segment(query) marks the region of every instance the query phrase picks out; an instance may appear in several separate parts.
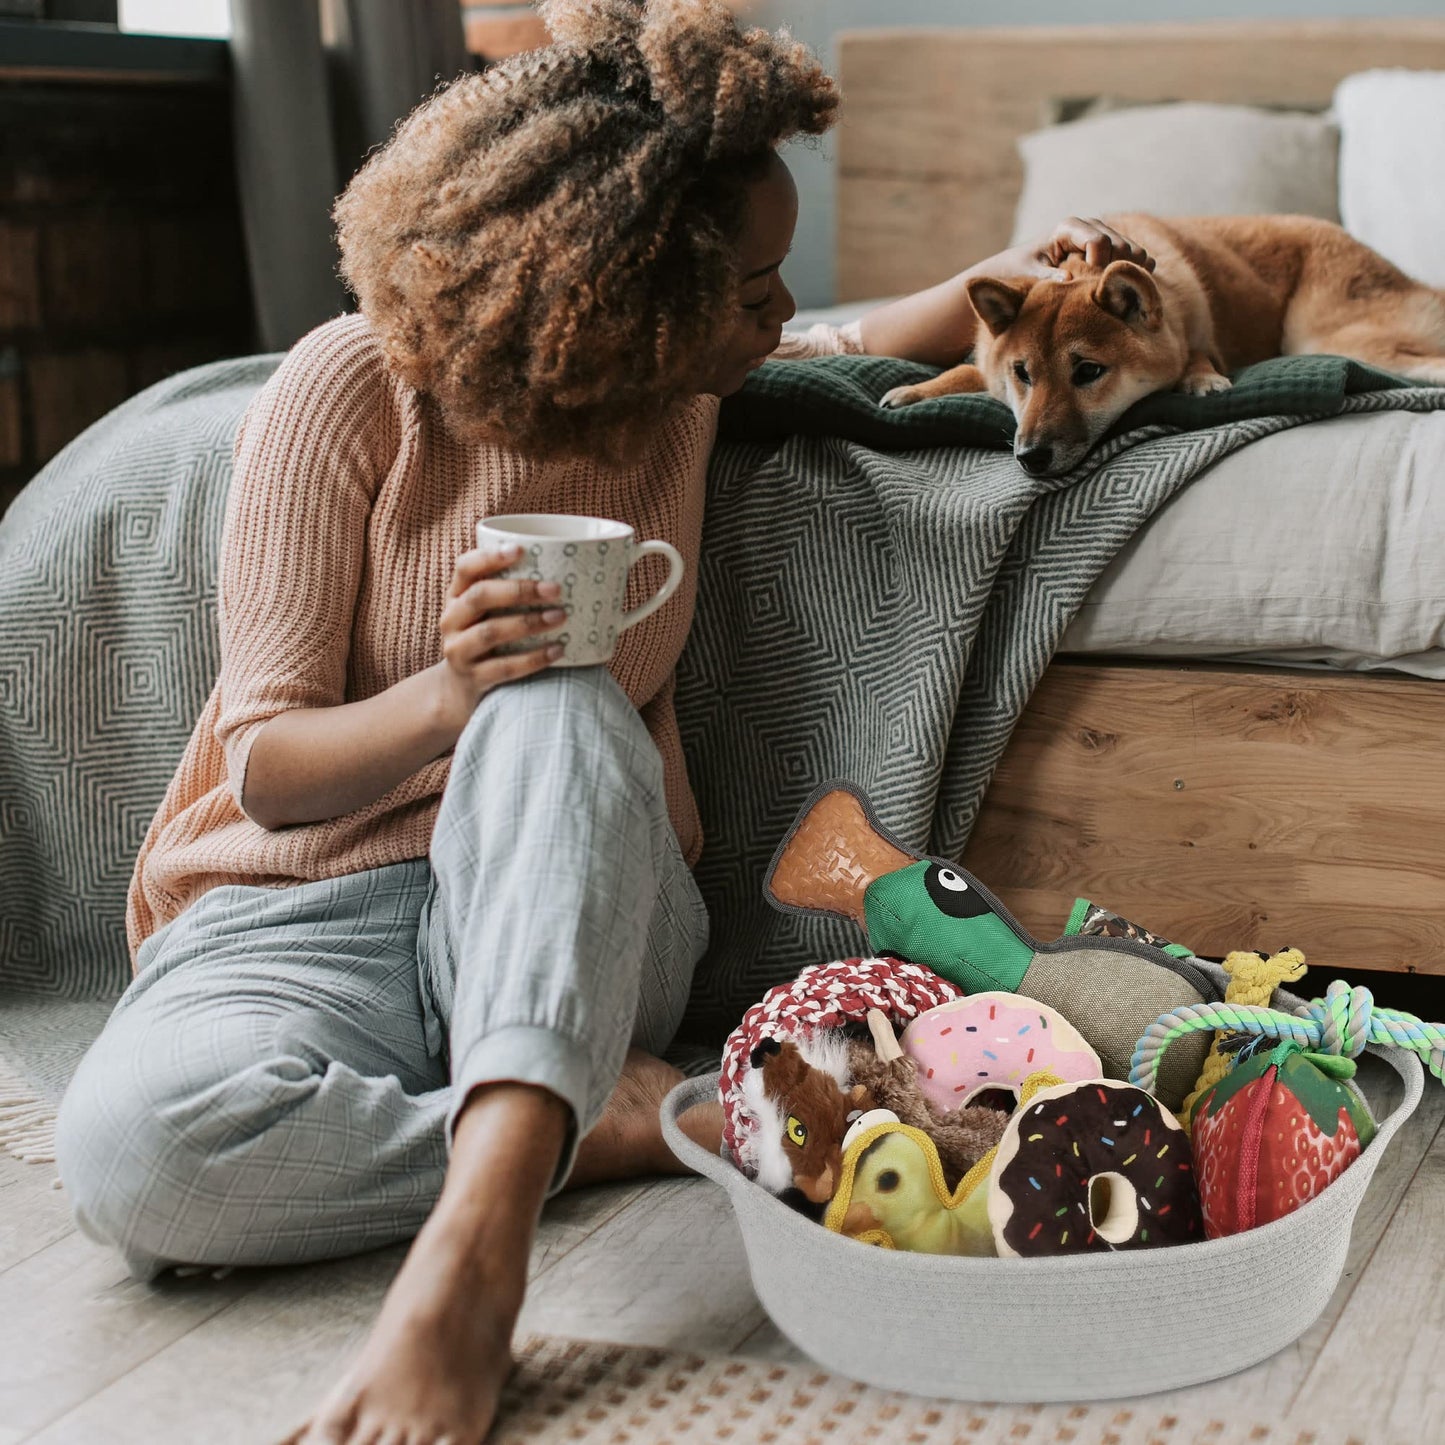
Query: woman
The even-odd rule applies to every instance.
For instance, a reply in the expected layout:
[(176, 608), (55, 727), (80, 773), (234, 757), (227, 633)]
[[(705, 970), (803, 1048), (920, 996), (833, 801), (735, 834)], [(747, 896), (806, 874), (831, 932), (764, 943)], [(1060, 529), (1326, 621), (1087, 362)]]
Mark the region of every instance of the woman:
[[(418, 1235), (361, 1357), (302, 1434), (307, 1441), (473, 1445), (492, 1419), (541, 1202), (562, 1185), (671, 1169), (656, 1106), (679, 1075), (656, 1057), (675, 1032), (708, 923), (688, 868), (702, 846), (671, 705), (671, 677), (692, 614), (705, 468), (719, 402), (777, 347), (795, 306), (778, 273), (792, 236), (797, 198), (777, 145), (827, 128), (838, 103), (833, 84), (801, 46), (757, 30), (742, 35), (721, 3), (557, 0), (546, 13), (559, 44), (459, 81), (417, 110), (355, 179), (336, 208), (344, 270), (362, 308), (304, 337), (251, 406), (240, 433), (220, 565), (221, 675), (139, 855), (127, 921), (137, 976), (66, 1095), (59, 1126), (60, 1167), (81, 1225), (146, 1277), (172, 1265), (275, 1264), (322, 1258)], [(465, 550), (477, 517), (509, 511), (567, 511), (620, 518), (679, 547), (690, 565), (678, 597), (624, 637), (608, 669), (549, 670), (558, 649), (499, 655), (498, 646), (556, 626), (556, 587), (498, 578), (512, 557)], [(791, 352), (865, 350), (951, 364), (969, 348), (971, 317), (961, 279), (794, 344)], [(1102, 259), (1140, 253), (1101, 227), (1074, 221), (1043, 246), (988, 262), (1001, 271), (1041, 270), (1071, 249)]]

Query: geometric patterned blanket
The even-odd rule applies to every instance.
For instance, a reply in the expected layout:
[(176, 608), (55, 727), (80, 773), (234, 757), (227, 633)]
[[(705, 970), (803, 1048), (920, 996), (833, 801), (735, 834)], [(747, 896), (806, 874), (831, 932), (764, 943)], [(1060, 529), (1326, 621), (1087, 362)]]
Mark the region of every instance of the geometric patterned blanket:
[(135, 396), (91, 426), (40, 471), (0, 519), (0, 986), (77, 998), (115, 996), (130, 978), (124, 931), (125, 896), (135, 856), (219, 669), (215, 570), (237, 423), (280, 358), (262, 356), (218, 363), (174, 376)]
[[(881, 422), (874, 398), (918, 369), (870, 357), (765, 367), (724, 412), (729, 434), (713, 454), (696, 623), (679, 672), (678, 712), (708, 840), (698, 875), (713, 916), (714, 942), (700, 975), (687, 1032), (719, 1042), (749, 1004), (801, 966), (857, 948), (847, 930), (774, 913), (760, 901), (761, 871), (799, 803), (822, 777), (847, 776), (870, 792), (884, 822), (909, 844), (945, 854), (962, 848), (993, 766), (1056, 642), (1101, 569), (1141, 523), (1204, 467), (1255, 437), (1309, 419), (1303, 409), (1170, 433), (1178, 418), (1125, 428), (1061, 483), (1030, 479), (1001, 448), (1008, 440), (986, 397), (935, 402)], [(104, 417), (48, 464), (0, 519), (0, 988), (79, 999), (115, 996), (129, 977), (123, 925), (125, 893), (138, 847), (217, 673), (216, 563), (237, 422), (279, 358), (263, 356), (211, 364), (161, 382)], [(1445, 406), (1445, 392), (1349, 373), (1318, 387), (1307, 413)]]

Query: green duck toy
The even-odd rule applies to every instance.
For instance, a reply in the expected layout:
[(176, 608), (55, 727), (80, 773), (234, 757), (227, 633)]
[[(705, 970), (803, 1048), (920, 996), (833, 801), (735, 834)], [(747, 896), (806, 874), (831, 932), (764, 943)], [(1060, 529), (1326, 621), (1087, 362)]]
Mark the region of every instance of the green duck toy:
[[(1107, 1077), (1127, 1078), (1136, 1041), (1159, 1015), (1179, 1006), (1221, 1000), (1223, 991), (1187, 954), (1134, 938), (1067, 935), (1049, 944), (1035, 940), (980, 881), (956, 863), (916, 855), (881, 828), (866, 798), (846, 782), (829, 782), (813, 793), (775, 854), (764, 887), (770, 901), (784, 911), (842, 916), (863, 927), (869, 950), (924, 966), (969, 993), (998, 990), (1033, 998), (1063, 1013), (1100, 1056)], [(1209, 1044), (1202, 1038), (1165, 1059), (1154, 1092), (1167, 1107), (1176, 1111), (1199, 1075)]]

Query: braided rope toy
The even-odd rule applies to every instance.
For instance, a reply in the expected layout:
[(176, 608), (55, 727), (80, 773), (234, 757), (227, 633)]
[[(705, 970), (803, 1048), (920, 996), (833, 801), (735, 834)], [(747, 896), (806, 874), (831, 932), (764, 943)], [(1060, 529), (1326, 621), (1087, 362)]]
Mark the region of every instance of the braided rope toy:
[(1409, 1013), (1375, 1006), (1369, 989), (1336, 980), (1329, 985), (1324, 999), (1317, 999), (1292, 1014), (1265, 1007), (1214, 1003), (1182, 1006), (1158, 1017), (1139, 1040), (1132, 1056), (1129, 1082), (1152, 1093), (1157, 1079), (1160, 1058), (1171, 1042), (1187, 1034), (1204, 1029), (1291, 1040), (1316, 1053), (1356, 1059), (1369, 1043), (1402, 1047), (1417, 1053), (1433, 1075), (1445, 1084), (1445, 1026), (1425, 1023)]

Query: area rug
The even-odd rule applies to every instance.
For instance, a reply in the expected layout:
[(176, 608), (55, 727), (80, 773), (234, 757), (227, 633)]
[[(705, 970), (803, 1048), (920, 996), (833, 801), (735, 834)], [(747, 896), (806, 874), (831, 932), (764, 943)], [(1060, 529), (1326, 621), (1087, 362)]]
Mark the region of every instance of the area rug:
[(64, 1090), (89, 1045), (100, 1032), (112, 1008), (113, 1000), (63, 1000), (0, 990), (0, 1150), (32, 1164), (54, 1164), (54, 1118)]
[(711, 1357), (629, 1345), (533, 1337), (516, 1348), (517, 1367), (504, 1392), (500, 1414), (487, 1445), (699, 1445), (732, 1441), (747, 1445), (1019, 1445), (1232, 1445), (1237, 1441), (1279, 1445), (1323, 1445), (1334, 1437), (1284, 1422), (1187, 1416), (1148, 1401), (1042, 1406), (994, 1405), (938, 1401), (871, 1388), (811, 1366), (734, 1357)]

